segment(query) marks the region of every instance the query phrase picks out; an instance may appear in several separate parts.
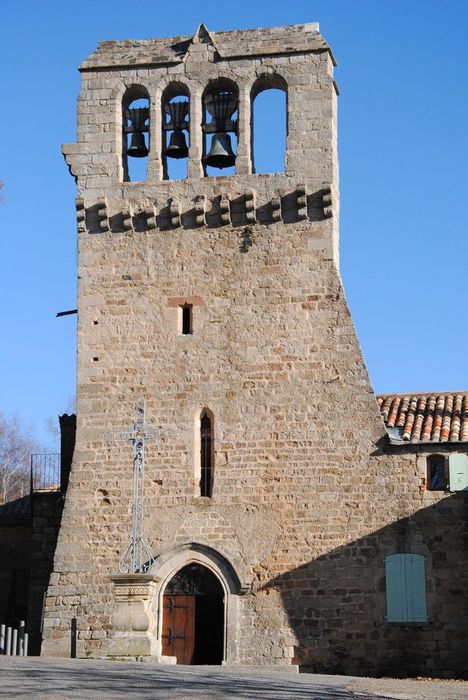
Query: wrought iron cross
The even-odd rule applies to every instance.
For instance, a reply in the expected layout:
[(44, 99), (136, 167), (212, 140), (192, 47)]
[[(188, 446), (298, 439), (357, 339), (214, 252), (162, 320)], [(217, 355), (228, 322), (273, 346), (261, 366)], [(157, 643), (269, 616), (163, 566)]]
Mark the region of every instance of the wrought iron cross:
[(121, 557), (119, 564), (119, 570), (123, 573), (146, 573), (155, 560), (144, 536), (144, 456), (145, 444), (156, 435), (157, 430), (146, 426), (146, 412), (145, 401), (142, 397), (136, 402), (135, 413), (135, 422), (132, 429), (127, 431), (111, 430), (105, 433), (105, 437), (110, 440), (127, 440), (133, 447), (134, 461), (132, 491), (132, 527), (131, 538)]

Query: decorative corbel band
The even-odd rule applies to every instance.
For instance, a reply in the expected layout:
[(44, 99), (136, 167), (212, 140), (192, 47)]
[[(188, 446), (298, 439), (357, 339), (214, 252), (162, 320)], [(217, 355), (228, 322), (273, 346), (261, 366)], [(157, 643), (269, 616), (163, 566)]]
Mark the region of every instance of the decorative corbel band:
[(180, 202), (177, 198), (171, 198), (169, 201), (169, 205), (170, 219), (172, 227), (176, 228), (181, 225), (181, 221)]
[(327, 218), (333, 217), (333, 199), (331, 186), (329, 183), (325, 183), (324, 185), (322, 197), (323, 209), (324, 216)]
[(107, 202), (105, 196), (97, 200), (98, 211), (99, 227), (102, 232), (106, 232), (110, 230), (110, 227), (107, 210)]
[(263, 202), (257, 202), (257, 192), (252, 189), (246, 189), (243, 194), (230, 196), (227, 192), (210, 200), (206, 194), (201, 194), (188, 201), (178, 196), (167, 198), (159, 207), (156, 201), (139, 210), (135, 211), (130, 203), (123, 204), (123, 208), (111, 215), (108, 209), (106, 197), (100, 197), (94, 205), (85, 209), (83, 197), (76, 199), (76, 213), (79, 232), (89, 229), (91, 233), (112, 231), (118, 232), (135, 230), (139, 232), (144, 231), (175, 229), (183, 226), (189, 228), (207, 226), (207, 217), (210, 226), (232, 225), (238, 227), (251, 226), (258, 222), (264, 225), (280, 222), (287, 224), (305, 220), (311, 216), (314, 221), (333, 216), (334, 198), (331, 183), (324, 183), (321, 188), (310, 193), (304, 183), (298, 183), (292, 191), (278, 190), (272, 198)]
[(197, 226), (201, 226), (206, 225), (206, 195), (198, 195), (195, 199), (195, 218)]
[(256, 223), (256, 194), (253, 189), (249, 189), (244, 192), (245, 200), (245, 211), (246, 219), (248, 223)]

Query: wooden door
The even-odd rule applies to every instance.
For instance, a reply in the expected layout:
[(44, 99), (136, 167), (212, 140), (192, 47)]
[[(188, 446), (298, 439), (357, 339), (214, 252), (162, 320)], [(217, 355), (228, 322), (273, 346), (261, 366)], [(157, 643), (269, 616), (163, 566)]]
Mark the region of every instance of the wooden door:
[(193, 660), (195, 644), (195, 595), (163, 595), (162, 655), (176, 656), (178, 664), (192, 664)]

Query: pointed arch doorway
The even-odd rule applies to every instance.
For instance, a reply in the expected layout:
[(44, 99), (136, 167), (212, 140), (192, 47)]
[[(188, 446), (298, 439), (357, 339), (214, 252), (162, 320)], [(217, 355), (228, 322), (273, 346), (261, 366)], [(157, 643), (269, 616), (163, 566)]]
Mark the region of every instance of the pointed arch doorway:
[(210, 665), (222, 663), (224, 647), (224, 591), (219, 579), (206, 567), (197, 563), (191, 563), (179, 570), (168, 582), (163, 595), (162, 652), (165, 656), (175, 656), (179, 664), (197, 664)]

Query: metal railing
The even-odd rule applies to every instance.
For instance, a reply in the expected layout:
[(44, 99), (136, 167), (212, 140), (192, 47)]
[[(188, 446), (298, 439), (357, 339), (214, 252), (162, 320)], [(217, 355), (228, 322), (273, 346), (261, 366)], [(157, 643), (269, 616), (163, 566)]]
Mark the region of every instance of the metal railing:
[(60, 453), (50, 454), (31, 454), (31, 493), (39, 491), (59, 491), (61, 486)]
[(28, 634), (25, 630), (25, 621), (20, 621), (17, 629), (4, 624), (0, 625), (0, 655), (15, 656), (28, 656)]

